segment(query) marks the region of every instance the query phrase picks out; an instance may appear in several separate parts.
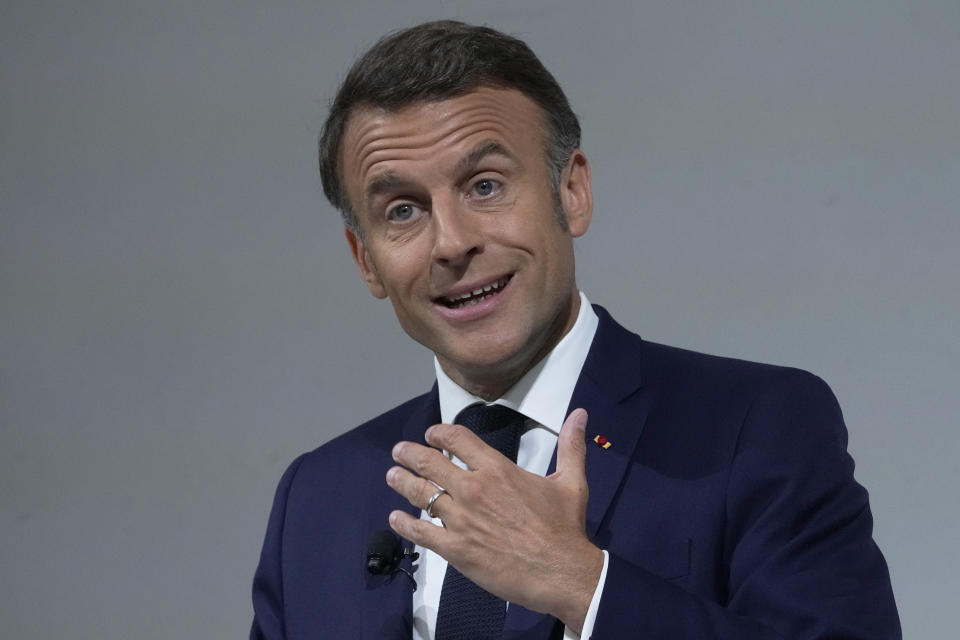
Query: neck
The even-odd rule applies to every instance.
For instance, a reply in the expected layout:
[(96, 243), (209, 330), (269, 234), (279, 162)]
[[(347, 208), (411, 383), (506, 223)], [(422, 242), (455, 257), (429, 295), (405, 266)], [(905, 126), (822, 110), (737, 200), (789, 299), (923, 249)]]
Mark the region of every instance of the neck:
[(537, 363), (535, 362), (527, 367), (518, 371), (487, 377), (478, 376), (464, 379), (456, 370), (449, 370), (441, 363), (444, 370), (451, 379), (468, 392), (488, 402), (492, 402), (501, 397), (522, 378), (524, 374)]

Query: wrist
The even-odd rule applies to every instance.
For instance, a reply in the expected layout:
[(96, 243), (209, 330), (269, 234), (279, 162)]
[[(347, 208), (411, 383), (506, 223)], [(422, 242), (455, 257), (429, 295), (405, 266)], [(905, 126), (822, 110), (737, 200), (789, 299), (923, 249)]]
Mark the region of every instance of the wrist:
[(556, 605), (550, 613), (563, 622), (568, 629), (580, 635), (591, 603), (598, 586), (604, 564), (604, 554), (602, 550), (588, 542), (583, 551), (576, 554), (578, 561), (567, 568), (569, 580), (555, 582), (558, 591)]

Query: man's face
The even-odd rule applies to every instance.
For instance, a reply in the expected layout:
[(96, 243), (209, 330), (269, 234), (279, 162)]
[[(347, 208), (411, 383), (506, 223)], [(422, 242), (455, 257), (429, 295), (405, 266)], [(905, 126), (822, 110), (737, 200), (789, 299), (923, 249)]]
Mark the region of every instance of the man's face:
[[(402, 327), (410, 336), (434, 352), (447, 374), (467, 389), (498, 394), (517, 379), (555, 345), (576, 319), (580, 301), (575, 286), (572, 238), (586, 232), (592, 211), (589, 168), (582, 152), (574, 152), (561, 178), (557, 198), (552, 191), (544, 151), (544, 123), (537, 105), (518, 91), (484, 88), (444, 101), (417, 103), (393, 113), (377, 109), (361, 109), (351, 115), (342, 146), (343, 173), (348, 197), (363, 230), (362, 239), (347, 230), (351, 251), (372, 294), (380, 298), (389, 297)], [(564, 230), (557, 219), (556, 204), (558, 198), (570, 230)]]

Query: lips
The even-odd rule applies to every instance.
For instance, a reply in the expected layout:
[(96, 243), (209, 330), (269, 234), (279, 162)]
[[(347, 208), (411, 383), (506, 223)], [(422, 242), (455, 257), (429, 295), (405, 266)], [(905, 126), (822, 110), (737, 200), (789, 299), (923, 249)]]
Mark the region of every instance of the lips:
[(474, 305), (488, 298), (499, 294), (513, 276), (509, 275), (474, 290), (451, 296), (444, 296), (437, 298), (437, 302), (451, 309), (455, 309)]

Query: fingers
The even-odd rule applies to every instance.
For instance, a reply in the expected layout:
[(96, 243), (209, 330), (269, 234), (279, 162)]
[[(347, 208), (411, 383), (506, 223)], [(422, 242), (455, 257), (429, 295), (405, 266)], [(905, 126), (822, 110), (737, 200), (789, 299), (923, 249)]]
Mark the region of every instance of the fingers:
[(392, 457), (399, 464), (404, 466), (418, 476), (432, 481), (441, 486), (446, 487), (452, 473), (459, 469), (437, 449), (410, 442), (398, 442), (392, 450)]
[(443, 486), (447, 486), (448, 478), (455, 467), (439, 450), (448, 451), (465, 463), (468, 469), (474, 470), (502, 462), (504, 457), (468, 429), (460, 425), (444, 424), (436, 424), (426, 431), (425, 438), (430, 447), (426, 447), (408, 442), (400, 442), (393, 449), (393, 459), (421, 476), (428, 478)]
[(579, 408), (572, 411), (563, 424), (558, 439), (556, 474), (577, 482), (585, 482), (585, 462), (586, 452), (585, 429), (588, 417), (585, 409)]
[(444, 537), (447, 533), (445, 529), (430, 522), (413, 516), (402, 511), (392, 511), (389, 516), (390, 527), (401, 537), (423, 547), (436, 550), (442, 548)]
[(425, 434), (426, 442), (432, 446), (452, 453), (466, 464), (469, 469), (474, 470), (482, 468), (488, 464), (502, 461), (503, 455), (482, 441), (477, 435), (461, 425), (445, 424), (436, 424), (428, 429)]
[(404, 497), (414, 506), (425, 510), (429, 508), (431, 517), (441, 517), (444, 507), (450, 504), (451, 498), (444, 493), (436, 498), (431, 506), (430, 501), (440, 490), (438, 485), (426, 479), (417, 476), (402, 467), (393, 467), (386, 473), (387, 484), (398, 493)]
[[(390, 469), (386, 475), (387, 484), (416, 507), (427, 510), (431, 498), (435, 495), (440, 487), (456, 492), (460, 486), (459, 481), (467, 472), (458, 467), (441, 452), (439, 448), (450, 451), (472, 468), (485, 467), (493, 460), (505, 461), (502, 455), (487, 445), (474, 434), (460, 425), (440, 424), (430, 428), (426, 435), (427, 442), (437, 449), (410, 442), (399, 442), (393, 449), (392, 456), (399, 465)], [(437, 497), (432, 506), (431, 515), (442, 518), (444, 514), (457, 509), (448, 493)]]

